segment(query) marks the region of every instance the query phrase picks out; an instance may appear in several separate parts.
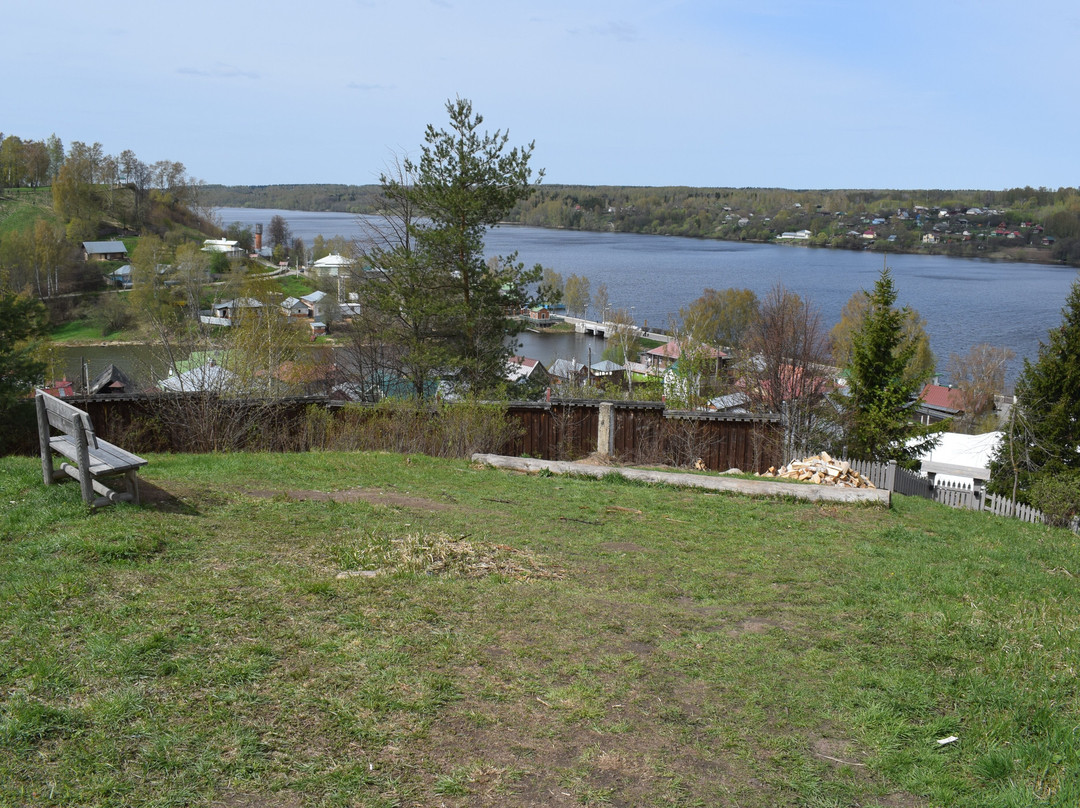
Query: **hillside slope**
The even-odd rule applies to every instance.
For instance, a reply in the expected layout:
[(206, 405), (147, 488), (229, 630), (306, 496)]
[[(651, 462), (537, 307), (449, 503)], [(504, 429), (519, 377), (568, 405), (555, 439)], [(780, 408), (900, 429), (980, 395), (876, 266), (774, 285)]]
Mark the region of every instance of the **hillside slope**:
[(389, 454), (313, 453), (298, 455), (153, 456), (143, 475), (145, 507), (119, 506), (88, 516), (73, 485), (43, 487), (39, 462), (23, 458), (0, 459), (0, 790), (2, 805), (510, 805), (968, 806), (1073, 805), (1080, 799), (1075, 615), (1080, 609), (1075, 535), (897, 497), (892, 510), (759, 500), (602, 480), (517, 475), (459, 462)]

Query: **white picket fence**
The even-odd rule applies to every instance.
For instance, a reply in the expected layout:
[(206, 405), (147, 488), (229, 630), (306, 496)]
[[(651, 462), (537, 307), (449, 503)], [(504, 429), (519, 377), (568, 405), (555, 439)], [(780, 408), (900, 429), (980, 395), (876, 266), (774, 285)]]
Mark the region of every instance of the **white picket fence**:
[(955, 508), (985, 511), (1001, 517), (1015, 518), (1028, 523), (1040, 524), (1046, 522), (1043, 514), (1034, 508), (1004, 497), (987, 493), (983, 485), (936, 480), (932, 481), (925, 477), (900, 467), (893, 461), (886, 463), (863, 461), (849, 461), (852, 467), (879, 488), (910, 496), (919, 496)]

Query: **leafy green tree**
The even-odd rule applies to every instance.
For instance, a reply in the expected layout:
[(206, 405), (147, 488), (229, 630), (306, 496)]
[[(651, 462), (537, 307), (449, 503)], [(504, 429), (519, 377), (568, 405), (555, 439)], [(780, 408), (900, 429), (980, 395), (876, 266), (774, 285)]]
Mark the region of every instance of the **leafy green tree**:
[(701, 296), (679, 312), (682, 323), (682, 330), (693, 340), (713, 346), (736, 346), (741, 344), (745, 336), (751, 331), (760, 315), (758, 298), (752, 290), (731, 288), (718, 291), (707, 287)]
[(564, 292), (564, 282), (561, 274), (549, 268), (544, 268), (537, 293), (537, 298), (539, 302), (546, 304), (556, 304), (563, 300)]
[(5, 429), (0, 430), (0, 451), (6, 450), (7, 436), (15, 419), (14, 412), (20, 399), (26, 396), (33, 384), (42, 382), (45, 365), (34, 356), (37, 346), (35, 340), (46, 334), (47, 315), (44, 304), (28, 296), (0, 290), (0, 423), (5, 424)]
[(25, 160), (25, 147), (23, 141), (15, 135), (9, 135), (0, 142), (0, 188), (14, 188), (22, 186), (27, 176), (27, 170)]
[(252, 228), (239, 222), (233, 222), (225, 228), (225, 238), (237, 241), (239, 247), (246, 252), (251, 252), (254, 248), (254, 238)]
[(132, 289), (130, 295), (132, 306), (139, 316), (153, 331), (158, 338), (178, 324), (182, 310), (183, 300), (178, 297), (174, 287), (167, 286), (165, 282), (170, 270), (172, 253), (160, 238), (151, 235), (140, 238), (131, 256), (132, 276)]
[(590, 305), (590, 283), (587, 277), (572, 274), (566, 280), (564, 286), (564, 298), (568, 311), (580, 317), (585, 316)]
[(607, 337), (603, 357), (618, 364), (623, 364), (638, 360), (637, 344), (642, 331), (637, 325), (631, 311), (624, 307), (612, 312), (609, 319), (610, 327), (607, 331)]
[[(349, 332), (349, 346), (343, 353), (342, 364), (357, 397), (374, 402), (406, 386), (417, 400), (434, 394), (434, 379), (453, 364), (449, 346), (454, 326), (450, 296), (450, 282), (438, 268), (423, 260), (416, 249), (415, 238), (419, 213), (409, 190), (414, 184), (414, 166), (397, 163), (392, 174), (382, 176), (383, 198), (379, 206), (385, 216), (379, 224), (371, 226), (363, 241), (365, 260), (372, 268), (354, 274), (364, 316), (354, 319)], [(315, 238), (315, 251), (329, 254), (322, 235)]]
[(917, 376), (908, 373), (918, 345), (905, 338), (904, 327), (911, 309), (894, 307), (897, 295), (890, 271), (885, 267), (868, 296), (869, 306), (859, 328), (852, 333), (851, 359), (848, 365), (848, 392), (843, 398), (846, 450), (851, 458), (880, 461), (895, 460), (904, 466), (912, 466), (918, 457), (935, 445), (938, 439), (936, 434), (944, 425), (924, 426), (913, 422), (913, 409), (923, 386), (929, 378), (929, 370)]
[(312, 262), (316, 261), (330, 254), (329, 250), (326, 245), (326, 241), (321, 233), (314, 237), (312, 244), (311, 258)]
[(1073, 284), (1064, 309), (1060, 326), (1049, 331), (1048, 342), (1040, 344), (1037, 360), (1033, 364), (1027, 359), (1016, 384), (1016, 398), (997, 453), (991, 465), (993, 490), (1024, 499), (1035, 482), (1046, 477), (1071, 474), (1080, 470), (1080, 280)]

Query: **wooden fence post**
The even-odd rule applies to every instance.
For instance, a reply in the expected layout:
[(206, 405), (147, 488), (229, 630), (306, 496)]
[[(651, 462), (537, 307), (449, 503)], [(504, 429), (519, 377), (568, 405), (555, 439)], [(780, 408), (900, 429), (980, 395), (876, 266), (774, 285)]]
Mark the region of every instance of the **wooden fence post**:
[(597, 453), (608, 458), (614, 454), (615, 438), (615, 427), (614, 406), (613, 402), (601, 402), (599, 406), (598, 419)]
[(981, 511), (985, 509), (986, 495), (986, 487), (987, 481), (979, 478), (973, 478), (973, 487), (972, 491), (973, 499), (973, 510)]

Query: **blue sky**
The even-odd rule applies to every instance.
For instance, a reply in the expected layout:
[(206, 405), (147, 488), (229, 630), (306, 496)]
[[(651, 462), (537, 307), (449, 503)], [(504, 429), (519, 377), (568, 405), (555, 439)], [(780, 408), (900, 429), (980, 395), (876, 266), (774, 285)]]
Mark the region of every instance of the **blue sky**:
[(5, 45), (0, 51), (0, 131), (25, 138), (99, 141), (109, 154), (132, 148), (144, 161), (181, 160), (192, 175), (209, 183), (252, 184), (327, 182), (371, 184), (396, 154), (417, 154), (427, 123), (444, 124), (447, 98), (468, 97), (491, 129), (508, 129), (513, 143), (535, 142), (534, 165), (546, 168), (548, 183), (816, 188), (998, 188), (1079, 185), (1080, 5), (1064, 0), (1018, 4), (986, 0), (886, 3), (869, 0), (549, 0), (312, 0), (306, 4), (273, 0), (191, 0), (183, 4), (117, 0), (88, 3), (41, 0), (5, 9)]

